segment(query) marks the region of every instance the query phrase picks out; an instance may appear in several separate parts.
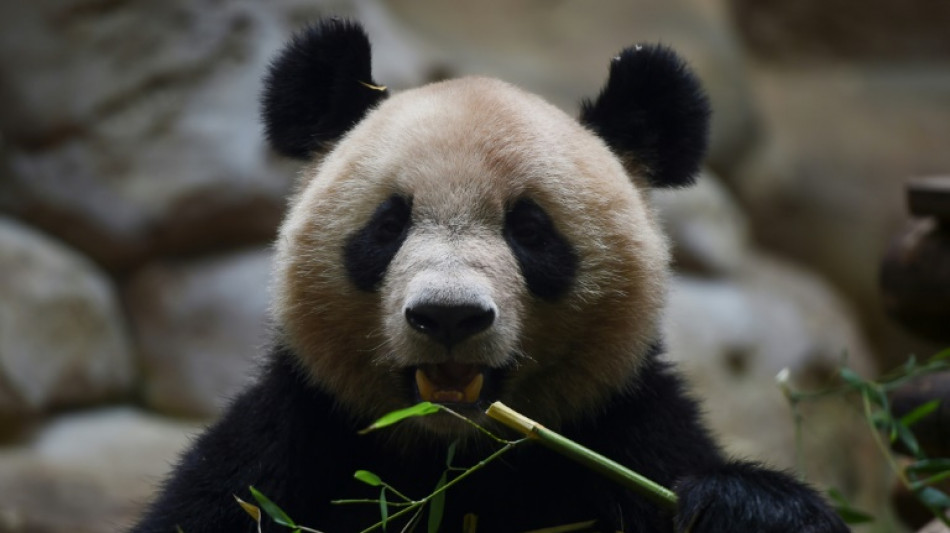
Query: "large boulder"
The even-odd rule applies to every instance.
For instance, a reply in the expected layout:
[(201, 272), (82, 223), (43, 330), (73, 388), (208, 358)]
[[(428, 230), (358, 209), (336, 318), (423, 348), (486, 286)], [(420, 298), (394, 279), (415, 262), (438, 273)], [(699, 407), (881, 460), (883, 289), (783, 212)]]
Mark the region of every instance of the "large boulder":
[(0, 217), (0, 361), (0, 417), (21, 418), (59, 407), (74, 407), (122, 397), (129, 392), (134, 378), (134, 367), (127, 333), (112, 283), (87, 259), (54, 240), (8, 218)]
[(857, 61), (873, 63), (934, 61), (945, 62), (950, 58), (950, 3), (940, 1), (912, 0), (897, 2), (890, 0), (865, 0), (857, 4), (852, 0), (797, 0), (793, 2), (764, 2), (756, 0), (729, 0), (728, 4), (735, 18), (737, 28), (751, 51), (759, 57), (791, 63)]
[(0, 505), (0, 531), (12, 533), (25, 532), (62, 533), (108, 533), (125, 530), (137, 518), (180, 452), (199, 428), (191, 425), (167, 421), (127, 408), (111, 408), (98, 411), (60, 417), (41, 429), (35, 437), (21, 447), (0, 449), (0, 494), (4, 495)]
[(686, 189), (661, 189), (653, 191), (651, 197), (666, 233), (673, 242), (674, 266), (679, 271), (704, 276), (730, 276), (736, 274), (746, 264), (751, 246), (747, 218), (731, 194), (713, 172), (705, 171), (697, 180), (696, 184)]
[(203, 2), (143, 2), (137, 3), (42, 0), (0, 3), (0, 115), (0, 125), (8, 152), (9, 175), (0, 181), (0, 210), (7, 210), (84, 251), (109, 270), (127, 272), (152, 257), (268, 241), (274, 236), (297, 167), (272, 157), (263, 143), (258, 112), (260, 81), (270, 58), (296, 28), (326, 13), (359, 16), (376, 35), (380, 75), (394, 84), (418, 82), (428, 69), (383, 8), (369, 2), (239, 1), (210, 5)]
[(838, 366), (845, 364), (868, 378), (874, 373), (873, 360), (852, 312), (830, 286), (813, 275), (768, 256), (752, 253), (732, 279), (721, 279), (681, 276), (675, 281), (665, 322), (669, 356), (685, 370), (697, 396), (703, 399), (706, 418), (730, 454), (802, 472), (808, 480), (826, 488), (838, 488), (864, 509), (879, 509), (888, 497), (888, 478), (885, 465), (874, 446), (865, 422), (849, 402), (839, 399), (804, 404), (801, 449), (796, 442), (796, 420), (775, 378), (782, 371), (797, 388), (814, 391), (831, 386)]
[(575, 113), (580, 99), (595, 96), (605, 80), (610, 59), (624, 47), (639, 43), (660, 43), (670, 46), (686, 58), (702, 80), (711, 98), (713, 108), (710, 164), (719, 172), (729, 169), (756, 136), (758, 124), (746, 76), (742, 47), (732, 33), (728, 16), (717, 3), (703, 0), (657, 0), (542, 3), (487, 0), (474, 3), (431, 2), (424, 0), (393, 0), (387, 4), (429, 45), (429, 52), (460, 73), (493, 75), (520, 85), (549, 98), (570, 113)]
[(212, 416), (220, 413), (227, 403), (255, 374), (257, 357), (269, 340), (267, 333), (268, 285), (271, 257), (269, 249), (254, 249), (204, 259), (156, 262), (137, 273), (127, 285), (125, 295), (141, 359), (143, 397), (147, 406), (161, 411), (191, 416)]
[(950, 134), (950, 69), (901, 68), (789, 70), (761, 67), (756, 74), (761, 109), (771, 132), (733, 174), (724, 176), (746, 209), (757, 241), (820, 272), (853, 300), (880, 359), (882, 370), (897, 365), (912, 353), (927, 357), (941, 346), (914, 340), (902, 332), (884, 315), (879, 279), (880, 264), (890, 241), (900, 233), (908, 217), (903, 184), (907, 179), (950, 169), (950, 153), (945, 146)]
[(888, 496), (887, 480), (865, 424), (848, 402), (839, 399), (800, 405), (800, 414), (804, 415), (801, 449), (796, 441), (796, 420), (775, 376), (783, 372), (796, 388), (815, 390), (832, 385), (838, 366), (846, 364), (864, 376), (874, 375), (873, 359), (854, 312), (830, 285), (813, 274), (756, 250), (750, 245), (748, 220), (733, 198), (713, 174), (706, 172), (691, 189), (655, 192), (652, 196), (658, 213), (672, 241), (678, 274), (671, 290), (665, 325), (669, 356), (684, 369), (698, 396), (703, 399), (708, 421), (729, 453), (789, 469), (801, 469), (812, 482), (840, 489), (866, 508), (878, 508)]

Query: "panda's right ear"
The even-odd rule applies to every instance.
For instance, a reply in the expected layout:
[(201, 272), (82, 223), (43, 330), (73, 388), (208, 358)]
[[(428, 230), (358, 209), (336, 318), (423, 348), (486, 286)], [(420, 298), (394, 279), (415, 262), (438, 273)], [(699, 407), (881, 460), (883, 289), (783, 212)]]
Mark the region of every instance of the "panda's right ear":
[(262, 99), (262, 114), (266, 137), (272, 148), (283, 155), (301, 159), (310, 159), (315, 153), (325, 150), (362, 119), (367, 112), (388, 95), (386, 88), (378, 86), (371, 77), (371, 49), (367, 35), (358, 23), (336, 18), (322, 20), (296, 34), (272, 62), (265, 77)]

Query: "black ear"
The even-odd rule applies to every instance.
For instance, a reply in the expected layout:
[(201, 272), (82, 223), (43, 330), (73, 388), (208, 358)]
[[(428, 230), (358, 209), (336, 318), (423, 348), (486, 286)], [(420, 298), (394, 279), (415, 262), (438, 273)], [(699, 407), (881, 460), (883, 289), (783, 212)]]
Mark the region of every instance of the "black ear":
[(608, 80), (595, 101), (582, 101), (580, 121), (604, 139), (621, 158), (632, 173), (643, 173), (653, 187), (678, 187), (692, 184), (706, 153), (710, 110), (708, 100), (698, 79), (671, 49), (660, 46), (635, 46), (624, 50), (611, 62)]
[(333, 18), (323, 20), (295, 35), (271, 64), (264, 80), (264, 90), (262, 98), (262, 113), (266, 136), (271, 146), (278, 152), (291, 157), (307, 159), (315, 152), (326, 148), (360, 121), (367, 111), (388, 95), (385, 87), (378, 87), (372, 78), (370, 42), (359, 23)]

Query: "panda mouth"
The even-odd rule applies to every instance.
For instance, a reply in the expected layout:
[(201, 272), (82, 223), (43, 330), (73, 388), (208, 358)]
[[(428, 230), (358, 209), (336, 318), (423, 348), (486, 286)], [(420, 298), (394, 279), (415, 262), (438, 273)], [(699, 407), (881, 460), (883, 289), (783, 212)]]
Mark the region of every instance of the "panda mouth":
[(420, 398), (424, 401), (436, 403), (472, 404), (479, 402), (486, 376), (478, 365), (455, 363), (443, 363), (424, 365), (417, 367), (414, 374), (416, 387)]

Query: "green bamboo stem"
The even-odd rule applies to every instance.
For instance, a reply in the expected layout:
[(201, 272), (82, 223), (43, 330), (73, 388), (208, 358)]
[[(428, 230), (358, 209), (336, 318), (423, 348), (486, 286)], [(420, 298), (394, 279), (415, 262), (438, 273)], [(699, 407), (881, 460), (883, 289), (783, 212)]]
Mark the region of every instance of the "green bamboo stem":
[(677, 495), (670, 490), (623, 466), (549, 429), (517, 412), (500, 402), (493, 402), (486, 411), (486, 415), (553, 450), (619, 483), (625, 487), (635, 491), (670, 509), (677, 507)]

